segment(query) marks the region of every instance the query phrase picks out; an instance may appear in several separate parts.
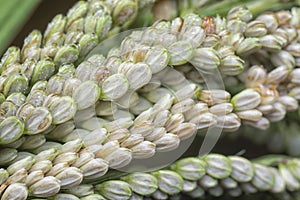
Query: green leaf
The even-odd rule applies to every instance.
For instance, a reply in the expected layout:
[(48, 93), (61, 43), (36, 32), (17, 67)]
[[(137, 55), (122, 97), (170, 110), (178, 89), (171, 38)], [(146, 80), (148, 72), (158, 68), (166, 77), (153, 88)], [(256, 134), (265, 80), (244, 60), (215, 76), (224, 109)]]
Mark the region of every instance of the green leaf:
[(7, 46), (12, 40), (16, 35), (26, 21), (39, 3), (40, 3), (40, 0), (8, 0), (10, 1), (4, 0), (0, 0), (0, 25), (1, 29), (0, 34), (0, 54), (2, 54)]

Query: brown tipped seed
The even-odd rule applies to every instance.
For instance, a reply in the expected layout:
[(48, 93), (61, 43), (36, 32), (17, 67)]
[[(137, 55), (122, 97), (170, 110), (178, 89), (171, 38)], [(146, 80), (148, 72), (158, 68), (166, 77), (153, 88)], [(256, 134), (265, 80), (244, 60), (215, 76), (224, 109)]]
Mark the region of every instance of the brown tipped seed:
[(196, 134), (197, 129), (196, 125), (192, 123), (181, 123), (176, 129), (172, 130), (172, 133), (176, 134), (181, 140), (184, 140), (191, 137)]
[(245, 31), (245, 36), (250, 37), (258, 37), (263, 36), (267, 34), (267, 28), (265, 24), (266, 23), (262, 23), (264, 22), (254, 20), (254, 21), (249, 22), (247, 25), (247, 27)]
[(172, 106), (171, 111), (173, 114), (180, 113), (184, 113), (189, 111), (190, 110), (191, 110), (195, 103), (193, 99), (189, 98), (186, 99), (181, 101), (177, 103)]
[(252, 86), (258, 85), (264, 83), (266, 81), (267, 75), (267, 74), (263, 66), (254, 65), (248, 70), (247, 74), (246, 85), (251, 87)]
[(212, 106), (216, 104), (225, 103), (229, 101), (231, 97), (231, 96), (227, 91), (221, 90), (202, 90), (200, 94), (199, 95), (198, 99), (206, 103), (208, 104), (206, 105)]
[(217, 122), (216, 116), (208, 112), (205, 113), (201, 114), (192, 118), (189, 122), (192, 123), (196, 124), (198, 130), (204, 130), (210, 127), (216, 126)]
[(145, 140), (149, 141), (153, 141), (158, 139), (162, 137), (162, 136), (166, 134), (166, 131), (164, 127), (160, 127), (158, 128), (154, 128), (153, 132), (149, 135), (145, 137)]
[(270, 72), (269, 72), (267, 76), (266, 83), (277, 85), (286, 80), (286, 78), (287, 78), (290, 71), (288, 68), (289, 67), (284, 66), (280, 66), (278, 67)]
[(7, 178), (6, 183), (25, 183), (26, 179), (26, 178), (28, 175), (28, 173), (26, 169), (24, 168), (23, 168), (19, 170), (15, 173), (11, 175)]
[[(83, 148), (83, 150), (79, 152), (79, 156), (77, 160), (72, 164), (72, 166), (77, 167), (78, 167), (78, 168), (82, 166), (88, 162), (94, 159), (95, 157), (95, 155), (91, 152), (85, 148), (84, 150)], [(100, 148), (102, 147), (100, 146), (99, 146)]]
[(36, 107), (31, 114), (25, 118), (25, 132), (28, 134), (36, 134), (41, 132), (45, 130), (50, 126), (52, 122), (52, 118), (51, 114), (46, 108), (42, 107)]
[(202, 102), (199, 102), (195, 104), (192, 109), (188, 112), (184, 113), (184, 118), (189, 121), (190, 120), (195, 117), (196, 117), (201, 114), (206, 113), (209, 111), (207, 104)]
[(151, 122), (145, 121), (146, 122), (141, 122), (138, 124), (133, 125), (130, 129), (130, 133), (133, 134), (139, 134), (143, 136), (144, 137), (145, 137), (152, 133), (152, 132), (154, 128), (153, 124)]
[(146, 122), (153, 122), (154, 118), (156, 114), (153, 110), (154, 109), (150, 108), (144, 111), (140, 114), (134, 119), (134, 124), (137, 125), (142, 124)]
[(49, 176), (55, 176), (70, 166), (69, 165), (67, 162), (65, 162), (63, 163), (54, 164), (52, 168), (46, 175)]
[(167, 132), (171, 132), (175, 129), (182, 123), (184, 122), (184, 118), (183, 114), (180, 113), (178, 114), (171, 115), (171, 116), (165, 125), (165, 128)]
[(278, 26), (278, 22), (275, 14), (271, 12), (268, 12), (261, 14), (255, 19), (262, 22), (266, 25), (266, 26), (268, 30), (268, 31), (272, 32), (275, 31)]
[(261, 104), (272, 104), (277, 102), (279, 95), (278, 91), (276, 87), (277, 86), (271, 85), (268, 87), (266, 87), (262, 85), (259, 85), (253, 88), (261, 95)]
[(131, 148), (136, 145), (144, 141), (144, 137), (140, 134), (132, 134), (121, 143), (121, 146), (127, 148)]

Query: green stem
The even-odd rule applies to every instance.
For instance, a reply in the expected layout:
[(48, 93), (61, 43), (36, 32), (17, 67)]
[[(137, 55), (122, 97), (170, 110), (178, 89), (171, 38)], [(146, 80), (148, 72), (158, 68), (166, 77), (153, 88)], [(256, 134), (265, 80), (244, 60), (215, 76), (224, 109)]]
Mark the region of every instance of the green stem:
[[(190, 5), (184, 1), (185, 3), (182, 2), (178, 5), (180, 5), (180, 12), (181, 14), (189, 12), (194, 12), (198, 14), (203, 17), (204, 16), (212, 16), (216, 15), (225, 16), (226, 14), (231, 8), (236, 7), (247, 7), (253, 14), (255, 16), (264, 11), (269, 11), (273, 10), (286, 9), (290, 8), (294, 6), (299, 6), (299, 2), (291, 0), (287, 2), (282, 2), (279, 0), (228, 0), (225, 0), (221, 1), (212, 3), (214, 4), (208, 3), (201, 7), (196, 7), (192, 5)], [(181, 0), (179, 0), (180, 3)]]
[(0, 21), (1, 30), (0, 35), (0, 54), (2, 54), (4, 49), (8, 46), (11, 41), (22, 27), (22, 24), (28, 19), (29, 15), (34, 9), (38, 4), (41, 0), (8, 0), (10, 1), (4, 0), (0, 0), (0, 4), (1, 6), (0, 10), (1, 14)]
[(261, 157), (251, 160), (252, 162), (257, 163), (268, 166), (278, 166), (278, 164), (283, 163), (284, 163), (288, 160), (292, 158), (291, 157), (284, 155), (278, 155), (268, 154), (270, 155), (262, 156)]

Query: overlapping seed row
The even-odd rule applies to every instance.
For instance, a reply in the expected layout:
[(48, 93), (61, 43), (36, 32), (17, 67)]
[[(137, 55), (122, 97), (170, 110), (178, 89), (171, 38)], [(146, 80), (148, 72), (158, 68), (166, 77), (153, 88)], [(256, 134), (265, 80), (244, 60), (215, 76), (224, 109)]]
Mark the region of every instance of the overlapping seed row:
[[(184, 158), (171, 165), (170, 169), (162, 170), (148, 174), (142, 173), (131, 174), (121, 178), (121, 181), (115, 180), (105, 182), (95, 186), (95, 190), (108, 199), (113, 199), (119, 191), (123, 191), (124, 199), (129, 198), (133, 195), (141, 197), (150, 196), (156, 199), (167, 199), (177, 194), (182, 192), (187, 194), (194, 198), (198, 198), (210, 195), (217, 197), (227, 193), (231, 196), (236, 197), (242, 195), (243, 193), (250, 194), (261, 192), (282, 193), (289, 191), (291, 192), (299, 189), (299, 175), (297, 171), (300, 162), (296, 159), (287, 160), (277, 165), (277, 167), (270, 167), (264, 164), (252, 163), (247, 159), (237, 156), (232, 156), (226, 157), (222, 155), (214, 154), (209, 154), (202, 158)], [(111, 184), (117, 185), (111, 188)], [(116, 187), (120, 183), (120, 188)], [(125, 189), (125, 185), (130, 190)], [(141, 181), (144, 179), (148, 181)]]
[[(37, 29), (30, 33), (25, 40), (22, 48), (13, 47), (9, 48), (2, 58), (1, 63), (1, 76), (3, 87), (0, 91), (6, 96), (13, 92), (19, 91), (25, 93), (28, 86), (33, 84), (39, 80), (46, 80), (50, 78), (61, 64), (73, 63), (83, 57), (101, 41), (105, 38), (112, 27), (121, 26), (126, 22), (130, 23), (136, 14), (138, 8), (137, 2), (128, 0), (124, 1), (115, 1), (114, 5), (107, 4), (111, 1), (90, 0), (92, 1), (80, 1), (71, 8), (66, 16), (59, 14), (51, 21), (43, 35)], [(17, 79), (22, 87), (18, 88), (18, 84), (12, 79)], [(10, 82), (11, 82), (17, 85), (7, 84)]]
[[(130, 119), (121, 118), (111, 122), (103, 123), (104, 130), (100, 129), (104, 132), (104, 135), (108, 132), (121, 131), (116, 125), (120, 125), (123, 132), (127, 132), (126, 128), (129, 128), (129, 133), (121, 139), (121, 147), (119, 146), (120, 141), (112, 140), (107, 142), (105, 137), (97, 139), (104, 141), (97, 141), (97, 144), (92, 143), (93, 151), (99, 151), (99, 157), (96, 156), (96, 159), (101, 158), (100, 164), (106, 163), (105, 169), (96, 176), (100, 176), (106, 173), (108, 166), (113, 167), (120, 167), (129, 163), (132, 158), (132, 154), (137, 158), (143, 158), (150, 157), (155, 153), (155, 148), (164, 151), (171, 150), (178, 147), (179, 141), (179, 136), (173, 133), (177, 133), (182, 134), (182, 139), (192, 136), (197, 125), (199, 129), (204, 129), (217, 124), (216, 115), (220, 113), (221, 121), (225, 121), (224, 126), (224, 130), (236, 130), (240, 125), (240, 120), (237, 114), (231, 113), (234, 107), (236, 111), (245, 111), (253, 109), (260, 104), (261, 100), (259, 93), (254, 90), (246, 90), (233, 97), (232, 101), (235, 106), (229, 105), (230, 94), (225, 91), (219, 90), (210, 91), (206, 90), (198, 92), (199, 102), (193, 100), (196, 87), (187, 85), (193, 89), (187, 90), (181, 82), (176, 78), (176, 84), (172, 79), (173, 73), (165, 69), (168, 63), (175, 65), (183, 64), (190, 60), (193, 53), (192, 48), (188, 48), (182, 51), (181, 47), (188, 47), (193, 46), (185, 40), (170, 43), (167, 48), (170, 58), (163, 56), (157, 58), (163, 58), (163, 62), (156, 62), (151, 65), (147, 66), (147, 56), (145, 56), (145, 63), (129, 61), (128, 59), (137, 59), (141, 61), (143, 57), (139, 56), (140, 49), (137, 51), (130, 51), (131, 55), (127, 54), (128, 44), (135, 45), (133, 39), (137, 39), (139, 35), (143, 34), (147, 35), (153, 31), (161, 30), (158, 28), (149, 29), (143, 32), (134, 33), (133, 37), (126, 38), (121, 45), (120, 51), (126, 55), (120, 58), (125, 59), (114, 68), (113, 64), (106, 68), (111, 74), (103, 82), (92, 78), (85, 78), (94, 75), (93, 70), (102, 70), (100, 75), (107, 74), (101, 65), (98, 68), (93, 66), (93, 62), (99, 63), (103, 60), (101, 56), (93, 56), (90, 61), (83, 62), (82, 66), (88, 66), (84, 72), (80, 66), (76, 70), (71, 67), (62, 68), (58, 75), (53, 77), (48, 81), (52, 83), (40, 82), (36, 83), (31, 91), (36, 92), (40, 92), (38, 96), (44, 93), (47, 95), (47, 91), (52, 91), (59, 94), (64, 90), (64, 85), (58, 82), (63, 80), (65, 76), (59, 76), (61, 72), (65, 72), (63, 69), (70, 71), (65, 77), (69, 77), (64, 81), (71, 80), (70, 76), (76, 80), (82, 81), (87, 80), (82, 88), (86, 89), (90, 85), (94, 86), (90, 91), (97, 91), (101, 85), (101, 95), (105, 98), (102, 100), (114, 100), (126, 96), (125, 93), (131, 90), (135, 91), (151, 81), (152, 74), (154, 70), (157, 76), (164, 76), (164, 78), (159, 78), (163, 85), (167, 86), (179, 91), (182, 89), (182, 98), (180, 92), (174, 95), (177, 101), (174, 101), (174, 97), (162, 95), (162, 100), (157, 102), (154, 106), (149, 109), (141, 110), (135, 114), (141, 114), (133, 121), (133, 127)], [(82, 95), (81, 91), (76, 93), (79, 87), (74, 86), (75, 88), (69, 90), (69, 96), (76, 100), (78, 110), (86, 108), (96, 103), (100, 95), (98, 91), (96, 95), (86, 95), (82, 98), (74, 98), (74, 94)], [(54, 163), (48, 161), (47, 170), (51, 169), (53, 164), (58, 164), (62, 158), (67, 159), (68, 166), (75, 161), (81, 154), (80, 148), (70, 152), (66, 155), (63, 153), (58, 155), (54, 158)], [(13, 162), (9, 167), (12, 177), (20, 170), (24, 163), (30, 163), (27, 165), (27, 171), (31, 170), (33, 164), (36, 165), (36, 159), (29, 156), (22, 159), (17, 162)], [(32, 92), (27, 97), (31, 102), (45, 104), (52, 105), (58, 102), (58, 98), (66, 98), (71, 101), (73, 99), (66, 96), (51, 95), (51, 94), (46, 98), (41, 98), (40, 101), (33, 101)], [(74, 130), (69, 138), (72, 142), (76, 142), (76, 137), (84, 138), (94, 134), (84, 130)], [(76, 165), (73, 169), (78, 178), (68, 186), (62, 184), (62, 187), (74, 186), (71, 184), (79, 184), (84, 176)], [(209, 60), (205, 65), (199, 59), (196, 66), (204, 66), (213, 68), (217, 67), (216, 63)], [(33, 114), (34, 106), (27, 104), (23, 104), (25, 112), (19, 116), (26, 116), (26, 111)], [(144, 88), (142, 89), (145, 97), (154, 102), (160, 98), (153, 98), (153, 95), (148, 95), (153, 90), (148, 91)], [(145, 55), (155, 52), (161, 54), (167, 51), (161, 47), (160, 49), (152, 47)], [(181, 129), (185, 129), (185, 125), (181, 125), (184, 120), (188, 120), (190, 128), (189, 128), (186, 136)], [(167, 24), (164, 22), (156, 24), (156, 27), (161, 27), (164, 31), (167, 27), (172, 28), (171, 24)], [(37, 149), (44, 150), (54, 145), (48, 142), (38, 147)], [(38, 127), (44, 119), (41, 120), (38, 115), (37, 123), (34, 119), (33, 128)], [(158, 127), (153, 122), (160, 112), (165, 114), (157, 121)], [(106, 60), (117, 59), (121, 62), (121, 59), (117, 57), (110, 52), (110, 56)], [(187, 20), (198, 21), (201, 19), (191, 15)], [(143, 41), (137, 45), (141, 45), (145, 42), (152, 43), (158, 40), (152, 37), (153, 41), (141, 40)], [(205, 53), (210, 52), (216, 53), (214, 49), (203, 48)], [(45, 117), (52, 116), (47, 114), (48, 109), (41, 107), (36, 107), (46, 112)], [(116, 159), (116, 156), (112, 156), (113, 152), (123, 158)], [(83, 107), (78, 106), (80, 103), (79, 99), (85, 103)], [(142, 71), (143, 79), (136, 79)], [(89, 127), (85, 123), (81, 123), (81, 127)], [(102, 149), (102, 143), (105, 141), (106, 148)], [(86, 96), (96, 96), (96, 98), (89, 98), (85, 99)], [(174, 19), (174, 23), (178, 26), (178, 19)], [(187, 112), (193, 109), (197, 111), (195, 113)], [(224, 105), (226, 110), (219, 109)], [(203, 30), (198, 26), (199, 30), (204, 34)], [(90, 148), (88, 143), (83, 146)], [(125, 75), (119, 70), (125, 70)], [(250, 99), (254, 104), (248, 104)], [(86, 106), (86, 101), (92, 101)], [(197, 43), (193, 40), (192, 44), (197, 45)], [(68, 141), (65, 137), (62, 142)], [(61, 109), (56, 109), (59, 114)], [(178, 52), (184, 53), (178, 56)], [(127, 74), (128, 70), (134, 70)], [(144, 73), (150, 70), (150, 74)], [(99, 163), (99, 160), (91, 162)], [(53, 195), (53, 193), (41, 195)], [(212, 60), (219, 57), (214, 56)], [(218, 104), (223, 104), (212, 108)], [(203, 110), (205, 115), (201, 115)], [(61, 114), (56, 115), (61, 118)], [(194, 57), (199, 58), (198, 54)], [(164, 131), (172, 132), (169, 134)], [(33, 193), (35, 196), (40, 194)], [(200, 41), (203, 36), (200, 35)], [(89, 65), (92, 70), (89, 71)], [(223, 112), (228, 115), (222, 115)], [(59, 176), (60, 180), (64, 178)], [(170, 117), (169, 113), (173, 113)], [(62, 123), (70, 119), (68, 119), (60, 123)], [(95, 152), (91, 155), (95, 156)], [(118, 53), (118, 50), (113, 53)], [(249, 108), (249, 105), (254, 107)], [(197, 109), (191, 106), (196, 106)], [(250, 114), (254, 113), (251, 110)], [(151, 37), (144, 37), (149, 39)], [(155, 80), (155, 73), (153, 77)], [(108, 83), (115, 83), (114, 85)], [(114, 95), (118, 96), (116, 99)], [(201, 51), (195, 51), (202, 53)], [(185, 112), (187, 116), (184, 116)], [(174, 143), (174, 138), (176, 139)]]
[[(35, 30), (25, 39), (24, 44), (21, 50), (16, 47), (9, 48), (1, 60), (1, 102), (3, 102), (7, 96), (16, 92), (27, 95), (32, 85), (41, 80), (48, 80), (57, 71), (60, 66), (66, 70), (73, 69), (69, 65), (82, 58), (102, 40), (107, 36), (111, 28), (120, 29), (116, 27), (128, 26), (137, 14), (137, 1), (126, 0), (124, 1), (117, 1), (112, 4), (108, 1), (102, 1), (93, 0), (89, 1), (80, 1), (71, 8), (66, 16), (58, 15), (50, 22), (43, 36), (39, 31)], [(1, 121), (5, 120), (7, 116), (16, 115), (16, 105), (14, 105), (6, 99), (1, 110)], [(19, 122), (15, 119), (9, 118), (8, 123), (17, 124), (18, 128), (22, 129)], [(41, 131), (48, 126), (42, 126)], [(50, 122), (53, 120), (47, 118)]]
[[(106, 36), (112, 25), (112, 20), (114, 23), (114, 27), (119, 26), (123, 26), (127, 20), (127, 25), (132, 21), (137, 11), (137, 2), (133, 1), (117, 1), (112, 5), (107, 5), (109, 2), (94, 1), (80, 1), (69, 11), (66, 17), (62, 15), (56, 16), (48, 26), (43, 36), (39, 31), (34, 31), (25, 39), (22, 51), (16, 47), (9, 48), (1, 60), (1, 68), (2, 72), (1, 79), (2, 87), (1, 102), (5, 101), (5, 97), (16, 92), (27, 94), (30, 86), (40, 80), (46, 80), (50, 78), (59, 67), (66, 71), (71, 71), (73, 67), (68, 64), (77, 61), (79, 55), (84, 56), (93, 48)], [(22, 105), (22, 100), (19, 100), (17, 105), (8, 98), (7, 101), (3, 103), (1, 111), (1, 121), (5, 120), (7, 116), (12, 116), (16, 115), (16, 109)], [(7, 121), (18, 127), (17, 129), (23, 128), (18, 119), (9, 118)], [(49, 122), (45, 122), (45, 126), (41, 126), (40, 130), (35, 130), (35, 134), (47, 128), (47, 124), (51, 123), (50, 117), (47, 112)], [(52, 52), (44, 55), (43, 51), (47, 51)], [(36, 93), (31, 95), (35, 97), (41, 94)], [(7, 143), (6, 140), (1, 143)], [(74, 83), (69, 83), (69, 86)]]
[[(172, 199), (181, 194), (185, 194), (194, 198), (198, 198), (210, 196), (218, 197), (225, 194), (233, 197), (237, 197), (246, 194), (254, 194), (262, 192), (268, 192), (277, 195), (283, 195), (300, 189), (299, 175), (300, 161), (296, 158), (278, 158), (278, 163), (273, 163), (273, 167), (263, 163), (268, 162), (268, 158), (264, 158), (258, 162), (253, 162), (238, 156), (225, 156), (218, 154), (209, 154), (200, 158), (194, 157), (184, 158), (172, 164), (169, 168), (148, 173), (138, 172), (123, 176), (118, 179), (110, 180), (97, 184), (82, 184), (62, 191), (53, 198), (56, 199), (62, 199), (63, 197), (73, 199), (92, 199), (96, 198), (101, 199), (146, 199), (151, 197), (153, 199)], [(11, 194), (21, 190), (19, 196), (26, 196), (26, 188), (21, 183), (16, 183), (9, 186), (6, 193)]]
[[(242, 121), (260, 128), (268, 127), (268, 119), (272, 121), (281, 120), (285, 114), (285, 109), (295, 110), (299, 104), (286, 94), (279, 103), (275, 90), (267, 99), (264, 95), (269, 93), (269, 88), (254, 88), (243, 91), (232, 98), (228, 92), (221, 90), (203, 90), (178, 76), (167, 65), (182, 65), (190, 62), (204, 73), (219, 67), (224, 75), (236, 75), (242, 72), (244, 61), (230, 50), (232, 48), (242, 56), (254, 53), (262, 47), (270, 51), (276, 50), (267, 44), (260, 44), (257, 39), (248, 40), (240, 37), (240, 25), (244, 26), (251, 18), (246, 10), (241, 10), (247, 15), (234, 18), (235, 9), (229, 15), (229, 20), (208, 18), (201, 23), (201, 19), (193, 14), (182, 19), (178, 18), (170, 22), (160, 22), (142, 32), (135, 32), (123, 41), (119, 50), (111, 51), (106, 59), (97, 54), (83, 62), (76, 68), (70, 64), (63, 64), (55, 75), (51, 72), (49, 81), (36, 81), (28, 95), (24, 96), (20, 90), (10, 89), (19, 87), (10, 84), (24, 85), (20, 75), (10, 81), (2, 80), (5, 84), (3, 103), (4, 118), (0, 125), (2, 132), (2, 144), (16, 148), (30, 149), (36, 156), (20, 152), (16, 154), (16, 149), (3, 149), (10, 154), (1, 154), (3, 160), (7, 159), (9, 176), (2, 186), (2, 191), (13, 182), (25, 182), (30, 189), (30, 196), (52, 196), (61, 189), (78, 185), (85, 178), (96, 178), (105, 174), (109, 167), (116, 168), (126, 165), (134, 158), (150, 158), (156, 151), (169, 151), (178, 147), (180, 139), (185, 139), (193, 135), (197, 129), (206, 129), (212, 126), (219, 126), (228, 131), (238, 130)], [(261, 70), (259, 66), (253, 66), (248, 72), (251, 82)], [(92, 116), (84, 110), (99, 105), (99, 117)], [(265, 103), (274, 103), (268, 110), (257, 109)], [(4, 74), (14, 75), (16, 69), (7, 67)], [(105, 108), (111, 101), (115, 108), (104, 114)], [(62, 137), (56, 129), (70, 126)], [(44, 182), (50, 182), (49, 191), (45, 192), (42, 187)], [(65, 143), (62, 147), (59, 143), (47, 142), (45, 138)], [(222, 43), (217, 44), (219, 36), (213, 32), (222, 33)], [(249, 50), (243, 48), (252, 40), (254, 44)], [(45, 160), (39, 160), (44, 156), (59, 151)], [(21, 57), (13, 53), (5, 57)], [(138, 99), (132, 102), (129, 93)], [(59, 65), (67, 62), (58, 58)], [(89, 126), (95, 122), (99, 122), (97, 127)], [(135, 115), (125, 113), (124, 108), (128, 110)], [(23, 133), (33, 136), (21, 137)], [(69, 53), (73, 53), (69, 48), (64, 48)], [(244, 39), (245, 44), (236, 42)], [(218, 48), (222, 45), (231, 47)], [(48, 64), (55, 68), (56, 64)], [(73, 143), (76, 147), (69, 147)], [(274, 81), (273, 77), (268, 79)]]
[[(195, 65), (200, 66), (198, 70), (206, 70), (218, 67), (219, 63), (225, 63), (219, 60), (218, 53), (212, 48), (204, 47), (197, 48), (193, 53), (192, 45), (207, 45), (203, 39), (205, 35), (204, 30), (197, 26), (193, 26), (193, 22), (198, 24), (201, 19), (195, 16), (188, 16), (186, 20), (186, 24), (192, 23), (190, 30), (195, 27), (198, 32), (197, 37), (191, 41), (184, 36), (189, 32), (187, 31), (178, 36), (180, 40), (170, 45), (170, 43), (176, 41), (177, 33), (175, 35), (167, 32), (175, 28), (168, 23), (162, 22), (157, 24), (158, 28), (151, 28), (146, 30), (142, 37), (144, 39), (137, 46), (138, 50), (131, 52), (133, 55), (126, 55), (131, 62), (124, 61), (120, 65), (120, 59), (115, 57), (117, 55), (111, 55), (106, 59), (109, 64), (108, 69), (101, 67), (93, 67), (93, 64), (84, 62), (76, 69), (75, 76), (75, 80), (69, 77), (64, 79), (61, 75), (54, 76), (50, 79), (51, 83), (48, 90), (50, 92), (49, 97), (52, 94), (72, 95), (74, 102), (77, 103), (77, 109), (83, 109), (95, 103), (99, 97), (104, 100), (113, 100), (120, 99), (129, 90), (135, 90), (151, 81), (151, 74), (149, 69), (149, 65), (152, 69), (153, 73), (157, 73), (165, 67), (168, 59), (168, 52), (170, 57), (169, 64), (176, 65), (180, 65), (189, 61)], [(164, 40), (162, 44), (167, 45), (167, 49), (160, 48), (160, 49), (154, 47), (148, 51), (149, 44), (159, 40), (159, 38), (150, 38), (154, 41), (149, 41), (149, 33), (153, 36), (157, 36), (160, 31), (165, 31), (163, 33), (168, 34), (171, 40)], [(120, 52), (115, 52), (115, 54), (120, 53), (125, 55), (129, 48), (134, 48), (134, 40), (141, 39), (141, 32), (136, 32), (131, 39), (130, 37), (125, 39), (121, 47)], [(274, 120), (279, 120), (285, 113), (283, 114), (284, 106), (276, 101), (276, 105), (273, 106), (266, 111), (267, 114), (275, 112), (275, 116), (280, 112), (281, 116)], [(88, 104), (82, 105), (87, 99), (80, 99), (80, 93), (89, 85), (91, 94), (90, 102)], [(260, 92), (260, 97), (270, 93), (273, 100), (274, 105), (274, 100), (277, 100), (276, 95), (276, 91), (269, 91), (269, 88), (254, 88)], [(162, 53), (160, 58), (162, 62), (157, 64), (149, 63), (151, 54), (155, 55), (155, 53)], [(264, 118), (261, 119), (259, 118), (254, 118), (257, 122), (251, 124), (255, 126), (258, 124), (264, 123), (264, 129), (267, 125), (268, 121)], [(260, 111), (253, 110), (240, 113), (240, 116), (250, 114), (251, 115), (256, 114), (257, 116), (261, 115)], [(186, 49), (185, 55), (176, 56), (176, 51), (178, 47)], [(242, 60), (234, 55), (230, 55), (241, 62), (237, 66), (233, 66), (235, 71), (242, 68)], [(172, 24), (177, 28), (184, 22), (180, 22), (178, 19), (175, 19)], [(291, 97), (282, 98), (292, 104), (296, 102)], [(143, 79), (135, 79), (140, 75), (133, 73), (137, 70), (139, 74), (144, 74)], [(117, 83), (116, 88), (110, 88), (109, 86), (111, 82)], [(211, 55), (205, 61), (201, 61), (200, 57)], [(74, 116), (68, 115), (68, 118), (59, 121), (61, 122), (65, 122)], [(74, 82), (82, 87), (78, 87), (72, 94), (72, 89), (75, 90)], [(224, 99), (228, 98), (229, 94), (224, 91)], [(72, 87), (63, 81), (72, 81)], [(97, 83), (101, 90), (94, 84), (92, 84), (91, 80)], [(69, 100), (70, 107), (74, 108), (70, 98)], [(149, 53), (144, 57), (138, 54), (145, 53)], [(232, 66), (228, 66), (222, 67), (226, 69), (231, 69)], [(123, 72), (121, 69), (126, 69), (130, 68), (131, 70)], [(102, 65), (102, 61), (95, 61), (97, 64)], [(41, 127), (45, 129), (48, 128), (49, 124)], [(117, 74), (113, 74), (117, 72), (116, 66), (120, 68)], [(2, 124), (7, 124), (13, 118), (9, 118), (8, 122)], [(206, 101), (202, 96), (199, 100)], [(43, 131), (43, 129), (35, 132), (36, 133)], [(143, 62), (133, 63), (136, 61), (143, 61)], [(20, 125), (19, 120), (15, 124)], [(253, 100), (260, 103), (258, 99)], [(255, 103), (255, 107), (246, 109), (252, 109), (257, 106)], [(214, 103), (209, 103), (211, 107)], [(268, 117), (272, 119), (272, 114)], [(238, 109), (237, 110), (245, 111), (243, 109)], [(189, 30), (188, 24), (186, 29)], [(243, 11), (248, 15), (247, 11)], [(48, 117), (47, 121), (51, 121)], [(202, 69), (201, 66), (206, 66)], [(273, 97), (273, 92), (276, 97)], [(295, 109), (295, 106), (290, 109)], [(111, 62), (115, 63), (113, 66)], [(109, 70), (110, 75), (107, 74)], [(81, 80), (83, 83), (79, 84)], [(45, 121), (43, 118), (41, 122)], [(20, 137), (18, 134), (16, 138)], [(211, 36), (210, 34), (206, 39)], [(142, 50), (139, 48), (145, 48)], [(77, 102), (82, 100), (83, 102)], [(158, 73), (158, 78), (160, 73)], [(156, 78), (154, 74), (154, 79)], [(271, 103), (267, 101), (266, 103)]]

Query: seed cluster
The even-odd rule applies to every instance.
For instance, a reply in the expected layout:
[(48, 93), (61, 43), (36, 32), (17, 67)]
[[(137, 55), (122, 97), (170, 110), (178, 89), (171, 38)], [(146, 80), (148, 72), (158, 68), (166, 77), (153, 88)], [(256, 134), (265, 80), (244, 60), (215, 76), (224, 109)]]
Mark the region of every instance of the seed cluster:
[[(60, 193), (54, 196), (54, 199), (65, 199), (75, 200), (82, 199), (86, 200), (95, 199), (107, 199), (111, 200), (118, 199), (145, 199), (149, 198), (158, 199), (177, 199), (179, 194), (184, 194), (196, 199), (209, 196), (218, 197), (226, 194), (232, 197), (237, 197), (243, 194), (254, 194), (267, 191), (279, 196), (295, 191), (300, 189), (299, 175), (300, 163), (299, 159), (283, 158), (277, 163), (273, 162), (274, 167), (263, 163), (271, 158), (264, 158), (258, 162), (254, 162), (238, 156), (231, 156), (227, 157), (219, 154), (209, 154), (200, 158), (194, 157), (184, 158), (174, 163), (168, 168), (148, 173), (139, 172), (121, 176), (119, 179), (105, 181), (99, 184), (83, 184), (64, 190)], [(27, 196), (27, 189), (21, 183), (14, 183), (8, 187), (7, 192), (9, 194), (16, 191), (21, 191), (20, 196)]]
[[(166, 199), (170, 195), (186, 192), (195, 197), (201, 197), (206, 191), (215, 196), (222, 195), (225, 188), (232, 196), (238, 196), (243, 192), (271, 191), (276, 192), (299, 190), (298, 173), (298, 160), (291, 160), (297, 167), (287, 167), (294, 164), (280, 164), (277, 169), (253, 163), (239, 157), (227, 157), (212, 154), (205, 157), (179, 161), (168, 170), (163, 170), (149, 174), (131, 174), (123, 179), (104, 182), (98, 185), (81, 185), (83, 181), (100, 178), (106, 174), (110, 168), (119, 169), (131, 163), (132, 159), (144, 159), (152, 157), (155, 153), (176, 150), (181, 141), (194, 136), (198, 130), (205, 130), (215, 126), (226, 132), (237, 131), (243, 124), (264, 130), (270, 127), (270, 122), (282, 121), (287, 112), (298, 110), (300, 85), (298, 65), (299, 55), (298, 17), (300, 10), (295, 8), (290, 11), (283, 11), (264, 13), (252, 20), (252, 14), (245, 8), (233, 8), (225, 18), (218, 17), (206, 17), (202, 19), (193, 13), (169, 21), (158, 21), (152, 26), (132, 33), (122, 41), (120, 46), (110, 50), (107, 56), (96, 54), (82, 60), (92, 49), (112, 31), (128, 26), (138, 12), (138, 5), (146, 6), (132, 0), (92, 1), (79, 1), (65, 16), (59, 15), (53, 19), (43, 35), (38, 31), (34, 31), (27, 37), (21, 50), (15, 47), (10, 47), (1, 60), (0, 92), (0, 145), (1, 184), (0, 191), (3, 200), (9, 199), (18, 192), (18, 199), (25, 199), (29, 196), (45, 198), (57, 195), (58, 200), (72, 194), (58, 194), (62, 190), (77, 192), (82, 190), (90, 192), (93, 188), (106, 198), (111, 199), (124, 195), (124, 199), (139, 198), (150, 195), (158, 199)], [(205, 88), (205, 79), (217, 71), (226, 88)], [(236, 92), (228, 91), (229, 84), (239, 84), (241, 89)]]

